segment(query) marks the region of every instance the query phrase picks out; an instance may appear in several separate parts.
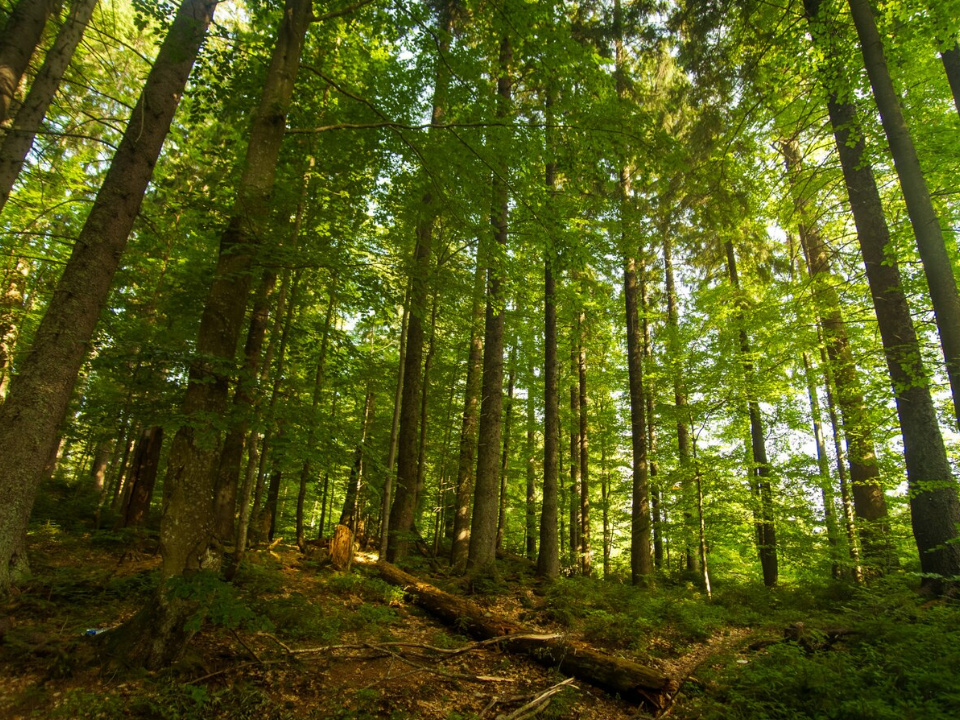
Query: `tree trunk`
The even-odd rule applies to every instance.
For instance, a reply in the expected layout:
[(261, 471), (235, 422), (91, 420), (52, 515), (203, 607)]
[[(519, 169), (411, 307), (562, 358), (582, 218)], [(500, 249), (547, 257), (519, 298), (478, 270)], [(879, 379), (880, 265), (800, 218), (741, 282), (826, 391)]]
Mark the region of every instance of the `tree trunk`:
[[(559, 476), (559, 403), (557, 388), (558, 362), (556, 304), (556, 290), (553, 269), (557, 261), (556, 236), (549, 240), (545, 250), (544, 273), (544, 442), (543, 492), (540, 525), (539, 550), (537, 561), (537, 576), (550, 581), (560, 575), (560, 538), (558, 534)], [(546, 166), (546, 182), (549, 194), (555, 192), (556, 164), (550, 161)]]
[[(63, 76), (92, 16), (98, 0), (73, 0), (70, 15), (64, 23), (39, 72), (33, 81), (24, 102), (16, 114), (12, 125), (7, 132), (0, 147), (0, 212), (4, 208), (25, 160), (31, 149), (35, 136), (58, 89)], [(45, 0), (45, 4), (52, 5), (51, 0)]]
[[(386, 558), (392, 562), (402, 560), (407, 554), (414, 521), (419, 468), (418, 462), (419, 413), (422, 400), (423, 324), (427, 313), (433, 233), (439, 210), (433, 193), (428, 188), (421, 197), (416, 230), (416, 239), (410, 281), (410, 297), (399, 421), (397, 471), (393, 499), (389, 517), (389, 534), (385, 534)], [(443, 55), (449, 47), (452, 24), (452, 6), (445, 0), (438, 7), (438, 24), (439, 40), (432, 107), (432, 123), (440, 122), (444, 114), (449, 74)]]
[(128, 481), (130, 488), (126, 505), (119, 526), (124, 527), (138, 527), (146, 524), (156, 479), (158, 472), (163, 440), (163, 428), (159, 426), (152, 426), (144, 429), (134, 451), (133, 463)]
[[(752, 459), (752, 466), (749, 472), (753, 492), (757, 505), (754, 511), (758, 552), (761, 564), (764, 583), (768, 588), (776, 585), (778, 578), (778, 563), (775, 528), (773, 514), (773, 502), (770, 469), (766, 451), (764, 430), (759, 401), (755, 395), (753, 373), (752, 352), (744, 325), (742, 305), (735, 315), (739, 326), (739, 345), (748, 401), (748, 411), (750, 422), (750, 440)], [(733, 245), (731, 241), (726, 241), (725, 248), (730, 282), (736, 294), (741, 294)]]
[(955, 106), (960, 116), (960, 46), (955, 40), (951, 46), (940, 52), (942, 62), (951, 91)]
[(331, 279), (318, 359), (315, 370), (311, 412), (309, 419), (308, 437), (300, 473), (296, 513), (296, 539), (298, 548), (303, 552), (306, 548), (304, 529), (304, 505), (308, 484), (311, 474), (311, 457), (316, 451), (316, 435), (318, 423), (318, 415), (325, 382), (325, 368), (331, 324), (333, 323), (336, 305), (336, 290), (338, 279), (335, 274)]
[(483, 304), (484, 266), (478, 256), (475, 270), (469, 352), (467, 362), (463, 413), (460, 434), (453, 536), (450, 559), (452, 568), (457, 572), (465, 570), (469, 548), (472, 500), (474, 489), (474, 474), (477, 443), (477, 429), (483, 349), (482, 321), (484, 308)]
[(3, 289), (0, 298), (0, 404), (5, 399), (12, 374), (14, 353), (21, 322), (20, 316), (24, 307), (25, 289), (31, 268), (26, 259), (16, 255), (11, 258), (11, 267), (7, 268), (3, 281)]
[(425, 496), (426, 460), (426, 451), (428, 436), (428, 423), (430, 376), (436, 349), (436, 335), (438, 302), (437, 291), (434, 290), (431, 305), (430, 336), (428, 348), (423, 367), (423, 377), (420, 406), (419, 438), (417, 452), (417, 461), (416, 490), (414, 498), (415, 511), (414, 520), (414, 526), (419, 523), (422, 513)]
[(358, 500), (360, 493), (360, 485), (363, 472), (363, 462), (365, 445), (373, 420), (374, 414), (375, 396), (371, 386), (367, 388), (364, 405), (361, 436), (355, 450), (343, 506), (338, 523), (354, 531), (356, 526), (358, 511)]
[(848, 0), (874, 96), (893, 158), (929, 288), (952, 393), (956, 419), (960, 425), (960, 301), (951, 261), (947, 252), (940, 221), (937, 216), (901, 106), (890, 76), (882, 44), (869, 0)]
[(787, 165), (789, 181), (799, 219), (799, 234), (809, 275), (815, 284), (814, 297), (836, 388), (844, 433), (847, 439), (849, 463), (855, 509), (861, 524), (861, 538), (866, 559), (873, 565), (876, 572), (882, 572), (891, 561), (892, 551), (890, 546), (887, 510), (867, 410), (849, 341), (838, 294), (834, 284), (838, 281), (833, 274), (830, 249), (811, 217), (806, 198), (802, 195), (800, 182), (801, 158), (799, 145), (795, 139), (779, 143)]
[(102, 498), (106, 488), (106, 472), (111, 458), (113, 454), (114, 443), (112, 438), (106, 438), (99, 441), (98, 443), (90, 473), (94, 488)]
[(56, 442), (58, 427), (62, 421), (101, 310), (106, 301), (112, 281), (185, 84), (210, 21), (217, 0), (184, 0), (164, 41), (102, 185), (35, 336), (29, 356), (23, 360), (0, 412), (0, 447), (5, 447), (0, 481), (0, 595), (14, 582), (9, 569), (11, 554), (25, 532), (44, 464)]
[[(499, 256), (507, 241), (509, 201), (507, 178), (507, 165), (502, 152), (500, 167), (493, 180), (493, 203), (491, 222), (494, 242), (501, 247), (487, 254), (490, 260), (487, 275), (487, 300), (486, 304), (481, 402), (478, 437), (478, 457), (475, 487), (475, 494), (467, 568), (471, 573), (495, 562), (501, 426), (503, 367), (504, 321), (503, 272)], [(500, 44), (496, 118), (502, 122), (510, 116), (512, 84), (511, 68), (513, 57), (509, 36), (504, 35)]]
[[(12, 103), (19, 85), (34, 52), (40, 44), (47, 19), (57, 6), (60, 0), (19, 0), (14, 7), (0, 36), (0, 124), (9, 117)], [(213, 8), (208, 8), (211, 13)]]
[(533, 355), (531, 352), (528, 356), (527, 379), (526, 418), (526, 486), (525, 519), (525, 555), (530, 561), (535, 560), (537, 552), (536, 519), (536, 418), (533, 394), (533, 388), (528, 384), (532, 384), (534, 376), (533, 361)]
[(503, 437), (500, 470), (500, 484), (497, 531), (496, 538), (496, 551), (501, 549), (507, 523), (506, 519), (508, 500), (509, 458), (512, 422), (515, 382), (516, 348), (515, 343), (511, 348), (509, 359), (508, 386), (505, 403), (503, 423)]
[(394, 398), (394, 407), (389, 440), (386, 473), (384, 480), (381, 499), (379, 557), (386, 558), (389, 542), (389, 515), (392, 504), (393, 489), (395, 482), (395, 475), (394, 471), (396, 458), (400, 410), (403, 392), (404, 378), (404, 369), (406, 353), (406, 341), (408, 325), (410, 292), (410, 287), (408, 283), (405, 294), (401, 319), (401, 331), (398, 349), (399, 362), (396, 388)]
[[(662, 569), (664, 562), (664, 552), (663, 529), (665, 522), (665, 510), (662, 505), (662, 498), (657, 479), (658, 467), (656, 460), (656, 430), (654, 420), (654, 390), (652, 382), (647, 381), (643, 388), (647, 436), (648, 468), (652, 517), (653, 553), (654, 565), (655, 569)], [(652, 343), (648, 316), (649, 312), (646, 276), (647, 272), (646, 261), (641, 264), (638, 280), (640, 292), (640, 312), (644, 362), (652, 367)]]
[(592, 558), (590, 542), (589, 454), (588, 429), (589, 431), (586, 351), (585, 343), (586, 329), (586, 313), (581, 309), (577, 322), (578, 348), (577, 368), (578, 372), (579, 445), (578, 449), (580, 473), (580, 572), (588, 578), (592, 573)]

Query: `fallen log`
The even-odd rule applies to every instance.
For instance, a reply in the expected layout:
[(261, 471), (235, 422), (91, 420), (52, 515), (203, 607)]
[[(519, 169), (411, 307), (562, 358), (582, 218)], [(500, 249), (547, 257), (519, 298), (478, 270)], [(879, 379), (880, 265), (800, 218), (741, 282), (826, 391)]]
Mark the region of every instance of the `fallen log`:
[(509, 651), (524, 654), (541, 664), (586, 681), (633, 701), (643, 701), (657, 709), (665, 705), (676, 683), (660, 672), (631, 660), (602, 653), (583, 643), (571, 640), (561, 635), (542, 635), (508, 619), (491, 614), (473, 602), (438, 589), (386, 562), (380, 561), (376, 565), (379, 574), (387, 582), (404, 588), (417, 604), (446, 623), (481, 640), (504, 636), (501, 646)]

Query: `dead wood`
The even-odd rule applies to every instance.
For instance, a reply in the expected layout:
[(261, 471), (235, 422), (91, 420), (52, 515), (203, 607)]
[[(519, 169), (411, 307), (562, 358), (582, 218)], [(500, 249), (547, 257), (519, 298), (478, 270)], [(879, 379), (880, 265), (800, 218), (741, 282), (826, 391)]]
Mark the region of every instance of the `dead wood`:
[(670, 679), (658, 671), (631, 660), (602, 653), (583, 643), (570, 640), (564, 636), (539, 634), (506, 618), (495, 616), (469, 600), (447, 593), (381, 560), (375, 566), (384, 580), (405, 589), (415, 600), (417, 604), (448, 624), (481, 639), (501, 637), (500, 646), (510, 651), (525, 654), (541, 664), (589, 682), (628, 699), (644, 701), (657, 708), (663, 706), (674, 686)]
[(330, 558), (332, 565), (339, 570), (347, 569), (353, 557), (354, 545), (353, 534), (348, 526), (342, 524), (338, 524), (335, 530), (329, 546)]

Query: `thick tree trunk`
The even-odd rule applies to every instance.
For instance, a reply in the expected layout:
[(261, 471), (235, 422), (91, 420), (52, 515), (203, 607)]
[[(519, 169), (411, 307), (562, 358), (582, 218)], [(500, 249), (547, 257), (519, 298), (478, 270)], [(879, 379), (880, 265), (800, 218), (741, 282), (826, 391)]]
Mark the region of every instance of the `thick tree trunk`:
[(861, 524), (861, 537), (865, 556), (877, 572), (883, 571), (891, 561), (887, 509), (866, 406), (841, 309), (839, 296), (834, 284), (838, 281), (833, 274), (830, 249), (810, 215), (808, 202), (802, 193), (798, 175), (802, 169), (799, 144), (793, 139), (780, 144), (787, 166), (790, 185), (799, 219), (799, 234), (809, 275), (815, 284), (814, 297), (830, 362), (848, 448), (848, 454), (855, 509)]
[[(750, 438), (752, 465), (749, 472), (753, 492), (757, 506), (754, 510), (758, 552), (761, 564), (764, 583), (768, 588), (774, 586), (778, 579), (778, 562), (774, 519), (771, 474), (766, 451), (765, 434), (759, 401), (754, 391), (752, 352), (744, 324), (743, 310), (739, 309), (736, 314), (738, 324), (739, 346), (748, 400), (748, 411), (750, 423)], [(740, 287), (734, 250), (732, 242), (727, 240), (725, 247), (729, 279), (735, 293), (739, 295)]]
[(376, 567), (381, 577), (389, 583), (403, 588), (418, 604), (443, 621), (480, 639), (504, 638), (499, 645), (509, 651), (526, 655), (538, 663), (589, 682), (629, 700), (641, 700), (657, 708), (662, 708), (676, 685), (660, 672), (626, 659), (597, 651), (582, 643), (571, 640), (561, 635), (544, 635), (505, 618), (494, 615), (470, 601), (442, 591), (387, 563), (379, 562)]
[(960, 46), (955, 40), (952, 45), (946, 49), (940, 52), (942, 62), (951, 91), (955, 106), (960, 116)]
[(210, 21), (217, 0), (184, 0), (164, 41), (102, 185), (35, 336), (31, 351), (21, 364), (0, 412), (0, 447), (4, 447), (4, 461), (0, 470), (0, 595), (5, 592), (14, 579), (9, 572), (9, 560), (26, 528), (43, 468), (55, 441), (101, 310), (107, 298), (113, 278), (185, 84)]
[[(10, 128), (7, 132), (0, 147), (0, 212), (4, 208), (15, 182), (30, 151), (36, 134), (57, 91), (61, 81), (96, 7), (98, 0), (73, 0), (70, 12), (33, 83)], [(47, 5), (53, 4), (46, 0)]]
[(452, 568), (459, 573), (465, 570), (469, 547), (472, 502), (474, 487), (475, 456), (477, 445), (477, 430), (483, 350), (483, 337), (482, 332), (483, 310), (484, 266), (478, 256), (476, 265), (474, 281), (470, 342), (467, 364), (463, 412), (460, 435), (453, 534), (450, 559)]
[(848, 0), (860, 43), (864, 62), (896, 169), (929, 288), (952, 393), (956, 418), (960, 424), (960, 301), (952, 264), (947, 252), (940, 221), (933, 206), (929, 190), (922, 172), (916, 150), (888, 69), (882, 43), (869, 0)]
[(147, 521), (154, 488), (158, 472), (163, 440), (163, 428), (159, 426), (152, 426), (144, 429), (134, 451), (134, 458), (128, 481), (130, 488), (127, 495), (128, 499), (119, 526), (124, 527), (136, 527), (144, 525)]
[[(473, 573), (495, 562), (501, 428), (503, 368), (504, 322), (503, 272), (499, 256), (507, 241), (509, 201), (506, 158), (501, 154), (502, 161), (493, 181), (493, 202), (491, 222), (494, 242), (501, 247), (487, 254), (490, 260), (487, 276), (487, 286), (481, 402), (478, 436), (478, 455), (473, 512), (467, 569)], [(510, 116), (513, 52), (508, 36), (504, 35), (500, 46), (496, 117), (502, 121)]]
[(0, 123), (4, 122), (9, 116), (12, 103), (22, 78), (29, 64), (31, 57), (41, 41), (44, 28), (49, 16), (59, 4), (59, 0), (19, 0), (14, 7), (0, 36)]

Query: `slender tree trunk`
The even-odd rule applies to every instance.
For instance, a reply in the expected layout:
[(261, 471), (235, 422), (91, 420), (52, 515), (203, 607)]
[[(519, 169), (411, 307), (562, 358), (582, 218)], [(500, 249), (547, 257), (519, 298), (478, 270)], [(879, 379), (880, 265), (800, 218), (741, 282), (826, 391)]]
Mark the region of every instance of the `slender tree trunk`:
[[(475, 494), (467, 568), (471, 573), (493, 564), (495, 560), (501, 426), (503, 368), (504, 321), (503, 272), (498, 250), (487, 254), (490, 261), (487, 273), (487, 291), (481, 401), (478, 437), (478, 457), (475, 486)], [(502, 154), (502, 161), (493, 181), (493, 204), (491, 222), (494, 242), (502, 249), (507, 244), (509, 197), (507, 181), (507, 164)], [(496, 118), (504, 122), (510, 115), (512, 84), (511, 68), (513, 57), (509, 36), (504, 35), (500, 44)]]
[(431, 305), (430, 336), (428, 349), (423, 368), (423, 379), (420, 403), (420, 429), (417, 453), (416, 490), (414, 498), (415, 513), (413, 526), (418, 524), (422, 516), (423, 504), (425, 499), (426, 461), (426, 452), (428, 437), (428, 421), (430, 378), (436, 347), (436, 336), (438, 301), (436, 288), (433, 294)]
[(36, 134), (56, 93), (65, 72), (92, 16), (98, 0), (73, 0), (71, 10), (31, 87), (0, 147), (0, 212), (4, 208), (15, 182), (30, 151)]
[(98, 494), (102, 497), (106, 487), (106, 472), (111, 458), (113, 454), (114, 443), (112, 438), (105, 438), (98, 442), (90, 474), (93, 485)]
[(569, 459), (570, 481), (568, 494), (569, 500), (569, 563), (574, 572), (580, 573), (581, 531), (580, 436), (580, 420), (578, 382), (578, 354), (575, 328), (572, 327), (570, 352), (569, 399)]
[(397, 381), (394, 399), (394, 406), (388, 448), (388, 458), (381, 499), (379, 557), (385, 559), (389, 543), (389, 515), (391, 506), (395, 476), (394, 470), (396, 458), (400, 411), (403, 392), (406, 343), (408, 324), (410, 292), (410, 287), (408, 283), (404, 300), (401, 321), (401, 332), (398, 350), (399, 359)]
[(798, 177), (801, 170), (800, 145), (793, 139), (781, 142), (780, 146), (787, 164), (788, 176), (799, 220), (799, 234), (809, 275), (815, 284), (814, 297), (832, 370), (847, 445), (854, 502), (857, 516), (861, 522), (861, 536), (865, 555), (877, 571), (882, 571), (891, 560), (892, 552), (890, 546), (887, 510), (866, 406), (841, 309), (840, 300), (834, 283), (838, 282), (831, 267), (831, 251), (812, 217)]
[(525, 556), (530, 560), (535, 560), (537, 552), (536, 522), (536, 419), (532, 383), (534, 377), (533, 360), (532, 352), (528, 357), (527, 377), (528, 381), (526, 405), (526, 478), (525, 529)]
[(44, 28), (48, 18), (58, 5), (60, 0), (18, 0), (12, 11), (0, 36), (0, 124), (9, 117), (12, 102), (35, 49), (40, 45)]
[[(662, 569), (664, 561), (664, 551), (663, 528), (665, 524), (665, 511), (662, 505), (662, 497), (657, 478), (659, 468), (656, 459), (656, 430), (654, 420), (654, 389), (651, 382), (645, 382), (644, 387), (644, 396), (648, 451), (649, 459), (648, 465), (652, 518), (652, 527), (655, 569)], [(646, 277), (648, 271), (644, 260), (639, 270), (640, 311), (644, 361), (648, 367), (652, 365), (652, 344), (649, 320), (649, 304)]]
[[(742, 308), (737, 313), (740, 354), (747, 389), (750, 426), (750, 442), (752, 450), (751, 484), (757, 504), (755, 511), (756, 537), (764, 583), (768, 588), (776, 585), (778, 578), (778, 561), (773, 509), (772, 484), (765, 442), (765, 433), (758, 399), (755, 395), (753, 373), (752, 352), (746, 331), (743, 326), (744, 320)], [(729, 278), (735, 293), (739, 295), (740, 287), (733, 245), (731, 241), (726, 241), (725, 246)]]
[(464, 402), (460, 436), (453, 535), (451, 550), (451, 566), (457, 572), (465, 571), (469, 547), (472, 499), (474, 490), (474, 474), (477, 443), (477, 430), (483, 350), (482, 320), (484, 308), (483, 304), (484, 266), (478, 256), (475, 270), (469, 353), (467, 363)]
[(606, 429), (601, 427), (600, 459), (602, 514), (603, 542), (603, 574), (604, 580), (611, 580), (610, 567), (612, 537), (610, 519), (610, 486), (607, 465), (607, 454)]
[(511, 348), (509, 358), (508, 387), (505, 402), (503, 425), (503, 437), (500, 470), (500, 486), (496, 546), (497, 550), (501, 549), (504, 535), (506, 531), (507, 520), (509, 461), (515, 381), (516, 349), (515, 343)]
[(311, 476), (311, 457), (316, 451), (316, 435), (318, 423), (318, 417), (325, 381), (325, 368), (331, 325), (334, 321), (334, 316), (336, 305), (336, 290), (338, 279), (335, 274), (331, 279), (318, 359), (316, 365), (307, 443), (300, 473), (296, 513), (296, 540), (301, 552), (305, 551), (304, 516), (304, 504), (309, 480)]
[(577, 364), (579, 385), (578, 399), (579, 405), (579, 446), (580, 482), (580, 545), (581, 573), (588, 578), (592, 573), (592, 557), (590, 541), (589, 454), (588, 432), (589, 428), (587, 380), (587, 369), (585, 339), (586, 331), (585, 327), (586, 319), (585, 312), (581, 311), (577, 319), (578, 339), (578, 360)]
[(101, 310), (106, 301), (112, 281), (184, 87), (216, 5), (216, 0), (184, 0), (164, 41), (102, 185), (35, 336), (29, 355), (23, 360), (0, 412), (0, 447), (4, 447), (4, 461), (0, 469), (0, 595), (14, 582), (10, 566), (14, 548), (21, 545), (43, 468), (56, 443), (57, 429), (62, 421)]
[[(559, 473), (559, 405), (557, 386), (558, 364), (556, 304), (556, 288), (553, 270), (557, 262), (556, 234), (548, 240), (544, 261), (544, 428), (543, 492), (540, 525), (539, 550), (537, 561), (537, 576), (550, 581), (560, 575), (560, 539), (562, 535), (558, 535)], [(551, 161), (546, 164), (546, 178), (547, 192), (552, 195), (556, 189), (556, 164)], [(548, 93), (548, 117), (552, 117), (549, 109), (552, 104), (552, 96)]]
[(372, 387), (368, 387), (364, 402), (361, 436), (355, 450), (343, 506), (338, 523), (354, 530), (358, 514), (358, 501), (363, 468), (364, 448), (374, 417), (375, 396)]
[(692, 446), (695, 475), (695, 484), (698, 522), (699, 554), (699, 565), (703, 586), (706, 592), (708, 599), (712, 598), (712, 593), (707, 560), (706, 529), (704, 505), (703, 479), (696, 457), (696, 443), (694, 439)]
[(13, 360), (20, 324), (20, 316), (24, 307), (25, 289), (31, 268), (25, 258), (14, 256), (3, 280), (3, 289), (0, 298), (0, 404), (5, 399), (12, 374)]
[(934, 208), (909, 129), (889, 72), (882, 44), (869, 0), (848, 0), (860, 43), (864, 62), (899, 179), (929, 288), (953, 397), (956, 418), (960, 424), (960, 301), (952, 264), (947, 252), (940, 221)]

